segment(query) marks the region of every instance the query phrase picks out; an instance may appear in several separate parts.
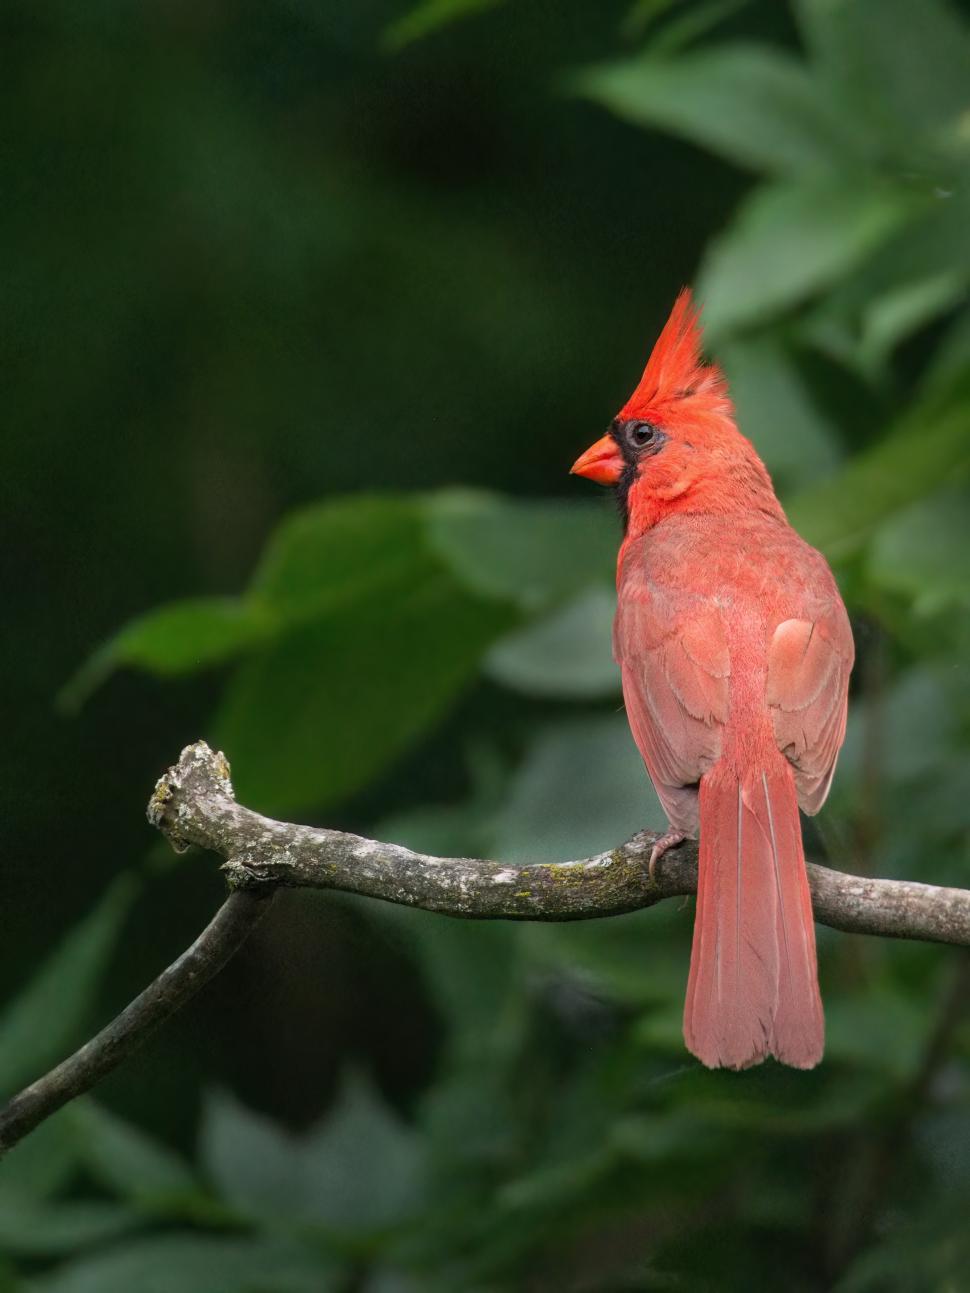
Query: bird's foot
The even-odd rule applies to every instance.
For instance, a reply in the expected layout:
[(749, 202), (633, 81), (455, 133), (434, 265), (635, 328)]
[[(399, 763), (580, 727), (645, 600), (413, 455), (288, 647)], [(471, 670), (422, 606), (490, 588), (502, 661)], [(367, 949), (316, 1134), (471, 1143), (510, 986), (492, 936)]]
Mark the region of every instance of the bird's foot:
[(657, 863), (667, 850), (676, 846), (683, 842), (688, 837), (683, 833), (671, 828), (656, 841), (652, 849), (648, 865), (648, 875), (651, 882), (655, 882), (655, 868)]

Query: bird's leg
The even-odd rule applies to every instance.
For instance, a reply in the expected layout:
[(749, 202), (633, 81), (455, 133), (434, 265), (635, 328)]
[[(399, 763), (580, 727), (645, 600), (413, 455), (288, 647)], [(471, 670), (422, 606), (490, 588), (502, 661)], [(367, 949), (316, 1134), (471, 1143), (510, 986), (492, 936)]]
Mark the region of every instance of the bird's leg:
[(655, 882), (655, 868), (658, 861), (667, 850), (678, 845), (687, 838), (686, 834), (675, 830), (671, 826), (655, 843), (652, 849), (648, 865), (648, 875), (651, 882)]

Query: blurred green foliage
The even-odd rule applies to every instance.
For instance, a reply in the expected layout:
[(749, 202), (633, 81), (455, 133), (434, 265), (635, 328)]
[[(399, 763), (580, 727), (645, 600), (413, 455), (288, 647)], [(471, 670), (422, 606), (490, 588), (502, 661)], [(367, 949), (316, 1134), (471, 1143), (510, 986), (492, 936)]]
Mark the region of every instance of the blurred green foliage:
[[(623, 398), (680, 279), (696, 275), (712, 348), (728, 370), (741, 424), (768, 462), (794, 523), (832, 559), (854, 617), (859, 653), (848, 738), (829, 806), (807, 830), (811, 851), (852, 870), (966, 885), (970, 772), (970, 511), (970, 24), (964, 7), (933, 0), (796, 0), (792, 5), (649, 2), (598, 6), (428, 0), (416, 7), (290, 2), (271, 6), (10, 6), (13, 74), (3, 92), (24, 123), (4, 213), (11, 383), (8, 487), (21, 638), (4, 803), (38, 861), (9, 863), (9, 1000), (0, 1018), (0, 1074), (7, 1091), (41, 1071), (191, 939), (220, 890), (199, 860), (130, 869), (139, 801), (181, 743), (204, 734), (230, 754), (239, 795), (252, 806), (366, 830), (435, 852), (540, 860), (580, 856), (662, 821), (626, 728), (609, 650), (615, 520), (559, 474)], [(0, 1288), (45, 1293), (703, 1289), (960, 1289), (970, 1268), (970, 980), (956, 952), (819, 933), (829, 1048), (819, 1071), (705, 1072), (684, 1053), (679, 1029), (692, 913), (673, 907), (569, 927), (474, 925), (341, 897), (286, 899), (219, 983), (126, 1071), (40, 1128), (0, 1168)], [(98, 635), (106, 640), (61, 692), (62, 720), (48, 716), (47, 699)]]

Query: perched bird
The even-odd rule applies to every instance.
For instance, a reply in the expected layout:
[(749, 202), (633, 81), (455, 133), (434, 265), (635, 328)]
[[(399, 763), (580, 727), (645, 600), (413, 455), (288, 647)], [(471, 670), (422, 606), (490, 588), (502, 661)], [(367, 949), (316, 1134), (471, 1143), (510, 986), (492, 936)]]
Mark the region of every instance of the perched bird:
[(824, 1019), (818, 984), (813, 917), (798, 810), (816, 814), (828, 793), (845, 731), (848, 682), (855, 652), (847, 614), (827, 562), (790, 527), (766, 469), (751, 443), (738, 430), (722, 372), (702, 359), (699, 316), (685, 288), (658, 339), (639, 384), (604, 436), (578, 459), (571, 471), (614, 488), (625, 528), (617, 565), (618, 604), (613, 641), (631, 730), (670, 824), (652, 852), (650, 871), (666, 849), (699, 834), (699, 882), (684, 1022), (685, 1044), (707, 1066), (743, 1069), (771, 1055), (788, 1065), (810, 1069), (824, 1053)]

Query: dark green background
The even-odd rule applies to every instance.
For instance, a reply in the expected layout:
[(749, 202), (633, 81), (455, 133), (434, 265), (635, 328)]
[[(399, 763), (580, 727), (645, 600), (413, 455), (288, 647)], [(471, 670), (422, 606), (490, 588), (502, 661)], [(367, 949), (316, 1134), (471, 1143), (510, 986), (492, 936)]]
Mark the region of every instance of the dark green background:
[[(119, 873), (139, 876), (131, 907), (97, 953), (70, 945), (19, 1033), (0, 1017), (12, 1090), (107, 1018), (195, 936), (223, 891), (209, 858), (169, 859), (142, 817), (153, 780), (190, 739), (221, 738), (251, 805), (452, 851), (560, 858), (607, 846), (660, 813), (637, 767), (599, 643), (586, 647), (580, 611), (548, 630), (569, 667), (553, 691), (484, 660), (487, 642), (609, 584), (610, 504), (565, 472), (630, 391), (680, 284), (696, 282), (746, 430), (765, 457), (795, 522), (833, 561), (857, 630), (853, 725), (835, 795), (808, 845), (846, 869), (964, 885), (968, 858), (967, 466), (970, 449), (970, 38), (965, 7), (910, 0), (733, 4), (530, 2), (409, 6), (380, 3), (11, 3), (3, 6), (2, 161), (5, 680), (2, 985), (13, 1003)], [(153, 1149), (92, 1106), (58, 1122), (28, 1167), (0, 1167), (0, 1242), (10, 1289), (403, 1289), (938, 1288), (965, 1266), (970, 1167), (970, 1044), (958, 952), (826, 935), (819, 940), (831, 1046), (819, 1073), (702, 1074), (683, 1051), (676, 1031), (689, 948), (689, 908), (556, 931), (458, 925), (336, 897), (288, 896), (230, 969), (96, 1094), (102, 1105), (152, 1137)], [(115, 673), (78, 708), (54, 697), (118, 626), (172, 600), (242, 593), (271, 534), (292, 509), (345, 496), (454, 486), (569, 502), (537, 513), (537, 597), (490, 599), (453, 571), (439, 606), (452, 628), (433, 660), (411, 598), (430, 557), (378, 500), (353, 586), (414, 540), (414, 574), (284, 633), (279, 646), (197, 671), (192, 624), (154, 646), (149, 668)], [(287, 753), (282, 692), (329, 675), (333, 632), (351, 644), (333, 689), (309, 687), (320, 723)], [(386, 730), (412, 670), (446, 673), (468, 674), (392, 741)], [(369, 752), (337, 794), (314, 764), (346, 730)], [(555, 527), (596, 529), (594, 578), (571, 569)], [(242, 1111), (233, 1099), (299, 1135), (330, 1117), (300, 1151)], [(326, 534), (309, 556), (323, 595), (336, 576)], [(182, 1177), (158, 1145), (201, 1165)]]

